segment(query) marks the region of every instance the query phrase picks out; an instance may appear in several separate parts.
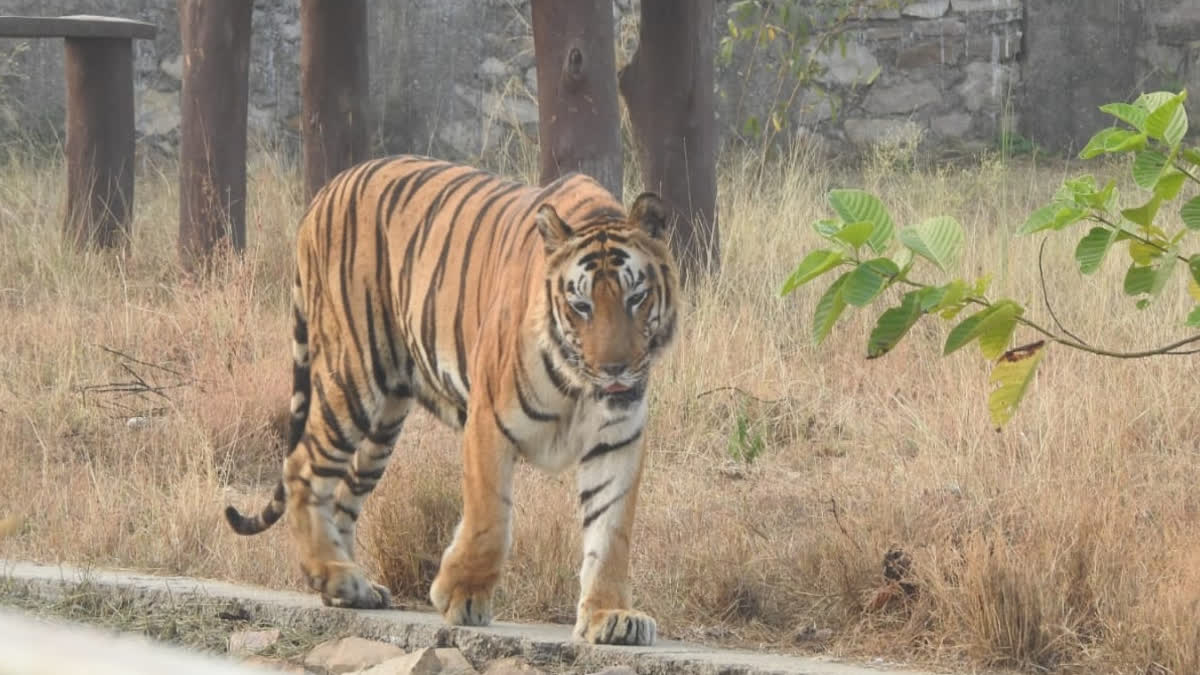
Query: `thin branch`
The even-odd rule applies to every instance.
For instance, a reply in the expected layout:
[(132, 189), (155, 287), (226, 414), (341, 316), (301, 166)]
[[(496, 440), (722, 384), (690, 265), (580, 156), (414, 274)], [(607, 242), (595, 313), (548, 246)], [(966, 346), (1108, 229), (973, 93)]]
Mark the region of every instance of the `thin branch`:
[(697, 399), (702, 398), (711, 394), (724, 391), (733, 391), (741, 394), (746, 397), (759, 402), (769, 404), (779, 402), (786, 399), (781, 398), (777, 399), (765, 399), (755, 395), (737, 386), (720, 386), (703, 391), (696, 396)]
[[(1200, 354), (1200, 348), (1185, 350), (1180, 348), (1193, 344), (1200, 344), (1200, 335), (1195, 335), (1155, 348), (1132, 352), (1124, 352), (1094, 347), (1077, 340), (1065, 338), (1023, 316), (1017, 316), (1017, 322), (1039, 333), (1049, 340), (1064, 346), (1093, 354), (1112, 358), (1131, 359), (1170, 355), (1171, 356)], [(964, 297), (964, 302), (987, 308), (994, 306), (987, 299), (974, 296)], [(898, 281), (919, 289), (930, 288), (930, 285), (914, 281), (901, 277)]]
[(1057, 316), (1051, 303), (1047, 287), (1044, 269), (1044, 256), (1045, 248), (1048, 237), (1044, 237), (1039, 248), (1038, 267), (1043, 300), (1050, 315), (1055, 324), (1063, 333), (1072, 338), (1081, 344), (1087, 345), (1086, 341), (1080, 338), (1064, 326)]
[(141, 360), (127, 354), (104, 345), (98, 344), (99, 348), (111, 354), (135, 363), (163, 371), (181, 378), (187, 379), (186, 375), (161, 365)]
[(834, 497), (830, 497), (831, 512), (836, 524), (842, 533), (855, 547), (861, 553), (865, 553), (859, 542), (852, 537), (842, 522), (839, 513), (838, 506)]

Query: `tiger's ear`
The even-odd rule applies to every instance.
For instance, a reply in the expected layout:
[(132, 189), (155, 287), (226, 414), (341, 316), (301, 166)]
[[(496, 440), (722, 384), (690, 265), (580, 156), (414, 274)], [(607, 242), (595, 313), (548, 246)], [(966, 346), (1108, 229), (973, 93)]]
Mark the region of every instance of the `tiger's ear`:
[(543, 239), (547, 252), (553, 251), (567, 241), (575, 232), (559, 217), (555, 209), (550, 204), (542, 204), (535, 215), (535, 223)]
[(655, 238), (664, 238), (666, 230), (667, 210), (665, 203), (655, 192), (643, 192), (634, 201), (629, 212), (629, 221), (631, 225), (636, 225)]

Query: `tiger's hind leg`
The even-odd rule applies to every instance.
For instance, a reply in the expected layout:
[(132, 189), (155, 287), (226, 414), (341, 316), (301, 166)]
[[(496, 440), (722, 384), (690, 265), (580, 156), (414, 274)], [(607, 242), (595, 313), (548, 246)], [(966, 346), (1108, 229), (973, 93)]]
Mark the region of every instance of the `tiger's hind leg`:
[(413, 406), (413, 399), (407, 387), (401, 386), (385, 396), (368, 432), (358, 446), (345, 479), (335, 488), (333, 517), (345, 550), (354, 559), (356, 525), (365, 501), (381, 479), (393, 452), (395, 442), (406, 418)]
[(314, 367), (312, 379), (314, 399), (313, 407), (297, 450), (290, 455), (285, 465), (292, 530), (301, 560), (301, 566), (312, 588), (320, 593), (324, 602), (333, 606), (371, 609), (388, 607), (391, 597), (386, 588), (370, 581), (361, 567), (354, 560), (354, 521), (369, 489), (362, 489), (365, 484), (374, 485), (390, 457), (392, 445), (411, 403), (405, 396), (387, 396), (383, 401), (371, 394), (366, 382), (358, 383), (348, 368), (336, 373), (328, 368)]

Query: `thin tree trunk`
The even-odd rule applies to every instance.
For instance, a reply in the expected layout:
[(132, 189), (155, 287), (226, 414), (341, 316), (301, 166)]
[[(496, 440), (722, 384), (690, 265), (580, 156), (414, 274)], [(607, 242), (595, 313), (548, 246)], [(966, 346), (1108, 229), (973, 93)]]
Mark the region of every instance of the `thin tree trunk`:
[(621, 144), (619, 130), (619, 106), (616, 79), (612, 0), (533, 0), (531, 7), (538, 89), (541, 181), (545, 184), (570, 171), (579, 171), (595, 178), (619, 199), (622, 185)]
[(310, 200), (327, 181), (339, 172), (365, 159), (367, 154), (366, 102), (368, 82), (367, 11), (365, 0), (302, 0), (300, 12), (302, 32), (300, 65), (301, 71), (302, 120), (305, 198)]
[(184, 65), (181, 96), (180, 199), (179, 250), (184, 268), (189, 272), (205, 271), (218, 244), (239, 252), (244, 249), (249, 48), (252, 3), (245, 0), (178, 0)]
[(715, 210), (716, 186), (716, 151), (714, 97), (714, 51), (713, 0), (642, 0), (638, 50), (619, 76), (620, 89), (629, 111), (647, 189), (659, 193), (672, 211), (672, 245), (685, 279), (697, 273), (716, 272), (719, 267), (719, 233)]

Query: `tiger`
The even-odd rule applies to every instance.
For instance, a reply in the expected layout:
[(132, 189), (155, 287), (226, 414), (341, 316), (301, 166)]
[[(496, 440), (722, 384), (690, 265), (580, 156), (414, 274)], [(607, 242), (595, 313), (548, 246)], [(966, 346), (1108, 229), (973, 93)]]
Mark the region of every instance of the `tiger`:
[(631, 606), (630, 545), (643, 464), (649, 378), (677, 332), (679, 275), (668, 242), (666, 202), (653, 192), (641, 193), (627, 209), (592, 177), (572, 172), (542, 187), (508, 180), (478, 168), (414, 155), (401, 155), (362, 163), (338, 174), (314, 196), (297, 230), (291, 316), (293, 385), (286, 457), (273, 496), (256, 516), (244, 516), (231, 504), (224, 513), (234, 532), (248, 536), (265, 530), (287, 513), (303, 576), (327, 605), (366, 609), (390, 607), (389, 589), (370, 580), (355, 559), (355, 527), (365, 501), (383, 475), (406, 417), (417, 403), (462, 434), (462, 514), (429, 591), (429, 599), (448, 625), (488, 625), (493, 617), (493, 595), (511, 547), (514, 463), (520, 458), (550, 475), (575, 467), (583, 549), (574, 639), (599, 644), (653, 645), (656, 620)]

